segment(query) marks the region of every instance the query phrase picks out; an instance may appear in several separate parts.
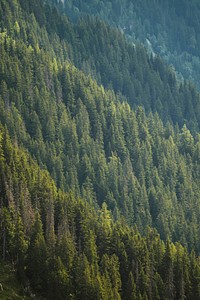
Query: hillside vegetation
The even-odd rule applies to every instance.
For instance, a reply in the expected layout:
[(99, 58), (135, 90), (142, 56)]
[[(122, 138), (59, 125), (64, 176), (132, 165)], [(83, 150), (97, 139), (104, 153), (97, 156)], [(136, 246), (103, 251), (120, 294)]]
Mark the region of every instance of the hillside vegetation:
[[(39, 47), (38, 43), (26, 45), (20, 37), (13, 39), (4, 32), (1, 35), (1, 47), (2, 51), (1, 72), (3, 76), (1, 83), (1, 106), (0, 117), (2, 124), (6, 125), (12, 137), (19, 143), (28, 149), (41, 167), (48, 169), (58, 186), (66, 191), (73, 191), (75, 195), (85, 197), (89, 202), (101, 206), (104, 201), (116, 216), (123, 214), (130, 225), (137, 224), (142, 233), (146, 226), (155, 226), (165, 240), (168, 236), (174, 240), (180, 240), (191, 248), (199, 249), (199, 235), (196, 227), (199, 223), (198, 217), (200, 206), (198, 201), (199, 197), (199, 139), (198, 135), (194, 138), (185, 124), (181, 130), (172, 127), (169, 122), (165, 127), (157, 114), (146, 116), (144, 110), (140, 107), (134, 112), (121, 95), (117, 96), (111, 91), (107, 91), (77, 69), (68, 61), (62, 61), (55, 56), (47, 35), (45, 44), (49, 45), (46, 50)], [(37, 28), (41, 34), (45, 29), (41, 30), (35, 21), (31, 28)], [(38, 33), (38, 40), (42, 37)]]
[(132, 43), (138, 41), (144, 43), (149, 53), (158, 54), (168, 63), (174, 66), (180, 79), (188, 79), (194, 82), (199, 89), (200, 59), (200, 32), (199, 28), (200, 12), (200, 6), (198, 0), (182, 1), (178, 0), (174, 1), (168, 0), (163, 1), (145, 0), (135, 0), (101, 1), (97, 0), (85, 1), (62, 1), (48, 0), (47, 2), (56, 7), (63, 13), (67, 14), (75, 22), (80, 16), (87, 15), (93, 15), (107, 22), (114, 27), (119, 28)]
[(4, 27), (12, 38), (17, 39), (35, 48), (37, 47), (49, 55), (62, 63), (67, 60), (71, 61), (75, 66), (93, 77), (99, 84), (103, 84), (104, 87), (114, 89), (115, 93), (119, 93), (125, 96), (132, 107), (136, 108), (139, 104), (145, 107), (146, 112), (158, 112), (161, 119), (165, 122), (170, 121), (182, 127), (186, 123), (187, 127), (194, 133), (199, 130), (200, 118), (200, 99), (199, 94), (191, 83), (185, 82), (179, 83), (176, 79), (175, 73), (173, 69), (164, 64), (158, 57), (149, 57), (143, 46), (139, 45), (130, 45), (120, 31), (112, 29), (103, 22), (91, 17), (81, 19), (75, 25), (68, 20), (66, 16), (59, 16), (55, 9), (51, 10), (47, 5), (43, 8), (40, 0), (36, 0), (33, 4), (30, 0), (20, 3), (25, 10), (26, 17), (21, 16), (20, 8), (16, 8), (12, 14), (7, 1), (2, 8), (2, 13), (3, 18), (2, 31)]
[[(83, 300), (150, 299), (185, 299), (198, 300), (200, 295), (199, 288), (200, 263), (193, 250), (190, 255), (180, 243), (173, 244), (168, 240), (164, 243), (155, 230), (148, 228), (145, 237), (141, 237), (136, 227), (129, 228), (123, 218), (115, 222), (104, 201), (101, 209), (96, 209), (86, 201), (76, 197), (71, 193), (66, 194), (57, 188), (47, 171), (41, 171), (38, 166), (30, 157), (26, 151), (11, 143), (7, 130), (1, 126), (0, 133), (0, 185), (1, 189), (0, 198), (1, 216), (0, 231), (1, 246), (0, 254), (4, 261), (12, 262), (12, 266), (21, 285), (21, 289), (7, 266), (1, 264), (1, 273), (0, 277), (3, 289), (3, 296), (12, 299), (21, 299), (17, 290), (26, 291), (27, 295), (33, 294), (37, 300), (41, 296), (47, 299), (72, 299)], [(12, 282), (8, 282), (8, 276)]]
[[(154, 300), (180, 299), (199, 300), (200, 266), (199, 262), (200, 240), (199, 234), (200, 218), (200, 137), (198, 133), (200, 99), (195, 87), (188, 83), (179, 84), (173, 71), (158, 58), (149, 57), (144, 48), (128, 44), (123, 35), (97, 19), (91, 18), (81, 19), (75, 26), (66, 18), (40, 1), (0, 0), (0, 49), (1, 53), (0, 68), (0, 258), (12, 265), (13, 272), (27, 296), (31, 294), (48, 299), (107, 300), (127, 299)], [(121, 85), (115, 82), (121, 75)]]

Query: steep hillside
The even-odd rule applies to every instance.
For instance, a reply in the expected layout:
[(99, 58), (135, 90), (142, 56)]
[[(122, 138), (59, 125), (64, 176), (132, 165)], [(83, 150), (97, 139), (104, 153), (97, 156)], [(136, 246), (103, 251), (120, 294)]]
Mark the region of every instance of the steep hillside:
[(186, 0), (182, 1), (177, 0), (175, 1), (167, 0), (163, 1), (139, 0), (133, 1), (129, 0), (117, 1), (101, 1), (97, 0), (93, 1), (61, 1), (49, 0), (45, 1), (54, 5), (61, 11), (65, 13), (74, 20), (85, 14), (95, 15), (108, 22), (113, 26), (118, 28), (125, 33), (128, 39), (133, 42), (138, 41), (144, 43), (150, 53), (154, 53), (158, 54), (167, 62), (174, 65), (180, 76), (194, 82), (199, 88), (200, 60), (200, 32), (199, 28), (200, 12), (200, 7), (199, 2), (195, 0), (189, 1)]
[[(0, 132), (0, 255), (4, 261), (10, 262), (20, 284), (15, 280), (10, 268), (1, 263), (1, 271), (0, 278), (3, 289), (0, 293), (1, 299), (21, 299), (19, 295), (20, 290), (39, 300), (41, 295), (44, 299), (60, 300), (70, 299), (85, 300), (93, 300), (172, 299), (179, 299), (198, 300), (200, 296), (199, 286), (200, 268), (200, 263), (193, 251), (190, 255), (186, 249), (178, 243), (162, 242), (159, 236), (155, 230), (148, 228), (145, 237), (141, 237), (137, 229), (128, 227), (123, 219), (114, 222), (105, 202), (100, 210), (95, 210), (88, 202), (74, 197), (72, 193), (66, 194), (56, 188), (55, 184), (46, 171), (41, 171), (26, 151), (11, 142), (7, 130), (1, 126)], [(8, 275), (11, 281), (7, 281)]]
[(55, 9), (51, 11), (48, 6), (42, 7), (42, 2), (38, 0), (34, 2), (27, 0), (20, 3), (25, 10), (26, 18), (20, 16), (20, 9), (15, 8), (16, 16), (7, 2), (2, 7), (2, 15), (4, 15), (2, 28), (6, 28), (10, 35), (15, 39), (23, 40), (24, 43), (36, 48), (38, 47), (62, 63), (68, 59), (77, 67), (93, 77), (99, 84), (103, 84), (105, 88), (113, 88), (116, 93), (120, 93), (126, 96), (128, 101), (134, 109), (138, 105), (144, 105), (146, 112), (158, 112), (160, 117), (164, 122), (171, 121), (175, 124), (178, 123), (181, 127), (186, 123), (187, 127), (194, 133), (199, 130), (200, 118), (200, 97), (193, 85), (186, 82), (179, 84), (176, 79), (174, 71), (169, 67), (164, 65), (162, 61), (158, 58), (149, 57), (142, 46), (134, 46), (127, 43), (125, 38), (119, 31), (111, 29), (104, 23), (100, 21), (89, 17), (80, 20), (77, 25), (71, 24), (66, 17), (60, 17)]
[[(0, 298), (20, 299), (20, 297), (54, 300), (178, 300), (200, 300), (200, 261), (198, 255), (200, 251), (200, 137), (198, 133), (200, 121), (200, 96), (193, 86), (187, 83), (179, 84), (175, 77), (175, 73), (158, 58), (149, 57), (142, 46), (130, 46), (122, 34), (96, 19), (88, 17), (81, 20), (75, 25), (39, 0), (0, 0), (0, 172), (0, 282), (3, 288), (0, 292)], [(7, 276), (14, 281), (8, 284)]]
[[(181, 130), (169, 124), (165, 127), (157, 114), (147, 116), (140, 106), (134, 113), (121, 95), (117, 96), (111, 91), (106, 91), (93, 80), (85, 75), (54, 52), (54, 46), (62, 49), (57, 53), (67, 53), (67, 44), (60, 43), (58, 37), (49, 37), (44, 27), (40, 28), (32, 14), (24, 19), (20, 7), (16, 8), (16, 14), (20, 14), (18, 27), (13, 14), (13, 31), (1, 33), (1, 43), (2, 57), (0, 70), (2, 75), (1, 86), (1, 103), (0, 120), (8, 129), (13, 139), (28, 149), (32, 156), (36, 158), (40, 166), (47, 169), (51, 174), (58, 186), (66, 191), (73, 191), (75, 195), (84, 197), (91, 203), (101, 207), (105, 201), (114, 214), (117, 220), (122, 214), (130, 225), (137, 224), (140, 232), (144, 232), (146, 226), (156, 226), (164, 240), (168, 237), (175, 241), (180, 240), (191, 249), (200, 250), (200, 240), (198, 232), (200, 208), (199, 199), (199, 135), (194, 138), (185, 125)], [(27, 46), (23, 41), (24, 37), (28, 40), (34, 40)], [(24, 27), (22, 40), (21, 32)], [(43, 47), (38, 46), (43, 42)], [(57, 43), (53, 46), (55, 39)], [(43, 12), (41, 7), (40, 14)]]

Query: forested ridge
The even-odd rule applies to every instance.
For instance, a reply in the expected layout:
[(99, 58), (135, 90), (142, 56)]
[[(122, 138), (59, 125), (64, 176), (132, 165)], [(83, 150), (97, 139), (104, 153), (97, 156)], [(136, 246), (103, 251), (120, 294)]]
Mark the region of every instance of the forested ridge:
[(200, 11), (200, 6), (198, 0), (177, 0), (173, 1), (169, 0), (162, 1), (146, 0), (121, 0), (101, 1), (97, 0), (85, 1), (78, 0), (72, 1), (64, 1), (47, 0), (46, 2), (58, 8), (63, 13), (67, 14), (71, 19), (75, 21), (82, 15), (90, 15), (97, 16), (111, 25), (120, 29), (132, 43), (138, 41), (144, 43), (149, 52), (153, 54), (159, 54), (165, 61), (174, 66), (179, 77), (191, 80), (199, 87), (200, 59), (199, 55), (200, 45), (200, 33), (199, 29)]
[[(103, 22), (93, 18), (81, 19), (75, 26), (64, 16), (60, 16), (56, 10), (42, 5), (41, 1), (0, 0), (1, 27), (0, 40), (0, 121), (1, 125), (0, 170), (0, 220), (1, 256), (3, 260), (12, 263), (19, 280), (29, 295), (32, 293), (48, 299), (131, 299), (200, 299), (199, 283), (200, 269), (198, 254), (200, 250), (199, 228), (200, 204), (200, 138), (198, 133), (200, 98), (194, 86), (187, 82), (180, 84), (176, 79), (175, 73), (158, 58), (149, 57), (141, 45), (131, 46), (119, 32), (110, 28)], [(117, 82), (121, 76), (121, 85)]]
[[(66, 59), (71, 61), (74, 65), (86, 73), (91, 75), (99, 84), (103, 84), (105, 88), (110, 88), (126, 97), (131, 106), (135, 108), (139, 105), (145, 106), (146, 112), (158, 112), (160, 117), (165, 123), (169, 120), (175, 124), (177, 123), (182, 127), (185, 122), (190, 129), (194, 133), (199, 130), (200, 118), (200, 97), (193, 84), (186, 81), (181, 83), (176, 80), (176, 75), (172, 68), (164, 64), (159, 57), (149, 57), (144, 47), (140, 44), (132, 45), (126, 41), (125, 37), (117, 30), (111, 28), (103, 22), (92, 17), (86, 17), (79, 20), (77, 24), (71, 23), (66, 16), (60, 16), (54, 7), (53, 11), (47, 6), (42, 7), (42, 1), (38, 0), (34, 2), (27, 0), (21, 4), (25, 11), (26, 18), (20, 17), (20, 7), (16, 15), (10, 14), (8, 2), (2, 8), (3, 22), (2, 31), (5, 25), (7, 30), (16, 40), (16, 34), (19, 29), (18, 38), (24, 42), (24, 43), (48, 52), (48, 55), (55, 56), (63, 63)], [(12, 15), (12, 23), (10, 19)]]

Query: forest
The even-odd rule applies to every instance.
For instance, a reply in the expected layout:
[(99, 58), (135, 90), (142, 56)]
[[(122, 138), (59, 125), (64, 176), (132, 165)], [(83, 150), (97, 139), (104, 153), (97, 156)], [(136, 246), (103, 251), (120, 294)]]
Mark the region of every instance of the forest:
[(180, 80), (188, 79), (196, 84), (199, 90), (200, 57), (199, 59), (200, 41), (199, 23), (200, 17), (200, 5), (198, 0), (173, 0), (161, 0), (157, 1), (153, 0), (117, 0), (113, 1), (97, 0), (83, 1), (79, 0), (69, 1), (64, 0), (60, 1), (54, 0), (48, 0), (48, 3), (57, 7), (60, 12), (68, 15), (73, 20), (78, 20), (80, 16), (88, 15), (98, 16), (98, 18), (107, 22), (113, 27), (117, 28), (127, 36), (128, 40), (134, 43), (139, 42), (144, 44), (149, 53), (154, 55), (157, 54), (161, 56), (163, 60), (174, 67)]
[(141, 43), (132, 44), (120, 31), (94, 16), (82, 16), (74, 21), (70, 12), (68, 17), (44, 1), (0, 0), (0, 212), (0, 267), (6, 272), (10, 268), (21, 287), (18, 299), (46, 299), (157, 300), (200, 300), (200, 239), (199, 235), (200, 219), (200, 95), (194, 84), (186, 80), (180, 81), (175, 71), (158, 56), (150, 55)]

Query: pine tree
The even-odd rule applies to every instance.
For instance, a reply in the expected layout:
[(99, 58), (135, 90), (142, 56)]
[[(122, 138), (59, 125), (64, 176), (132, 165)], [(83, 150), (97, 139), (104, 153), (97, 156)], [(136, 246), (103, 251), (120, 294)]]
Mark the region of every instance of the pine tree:
[(37, 212), (36, 214), (34, 228), (33, 226), (32, 238), (31, 236), (30, 246), (28, 250), (27, 267), (27, 275), (30, 281), (30, 285), (35, 291), (45, 295), (46, 294), (47, 282), (47, 250), (46, 243), (45, 241), (43, 232), (41, 219), (39, 213)]

